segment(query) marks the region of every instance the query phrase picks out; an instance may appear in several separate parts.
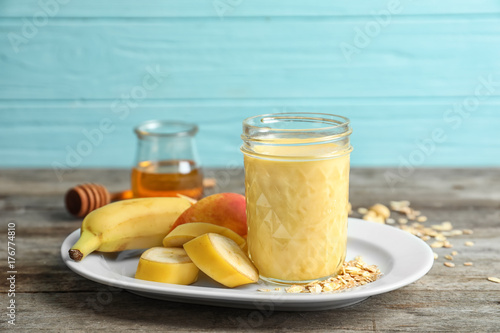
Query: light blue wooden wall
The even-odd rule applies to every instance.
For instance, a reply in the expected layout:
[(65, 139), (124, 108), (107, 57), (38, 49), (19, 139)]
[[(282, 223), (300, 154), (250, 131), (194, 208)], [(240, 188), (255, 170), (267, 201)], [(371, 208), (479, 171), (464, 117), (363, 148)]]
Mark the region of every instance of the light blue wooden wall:
[[(136, 143), (131, 127), (142, 121), (156, 118), (194, 121), (200, 125), (198, 144), (203, 164), (210, 166), (241, 164), (242, 158), (239, 152), (241, 121), (248, 116), (272, 112), (312, 111), (342, 114), (351, 118), (354, 130), (352, 164), (358, 166), (400, 166), (406, 163), (417, 166), (500, 166), (500, 0), (387, 1), (361, 0), (349, 2), (318, 0), (307, 1), (263, 0), (106, 0), (41, 0), (0, 0), (0, 167), (49, 167), (63, 164), (71, 167), (132, 166)], [(102, 119), (109, 119), (113, 127), (82, 161), (67, 165), (68, 149), (76, 149), (86, 138), (83, 132), (98, 128)], [(156, 88), (150, 79), (145, 90), (143, 82), (149, 72), (157, 69), (162, 73)]]

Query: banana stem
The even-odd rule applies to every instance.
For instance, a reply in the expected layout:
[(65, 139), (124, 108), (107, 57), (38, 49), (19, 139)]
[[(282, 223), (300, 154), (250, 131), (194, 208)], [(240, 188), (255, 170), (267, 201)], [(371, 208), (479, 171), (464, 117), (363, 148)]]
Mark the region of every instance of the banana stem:
[(100, 238), (89, 231), (83, 230), (81, 234), (80, 238), (75, 244), (69, 251), (69, 255), (72, 260), (76, 261), (80, 261), (89, 254), (96, 250), (100, 246), (101, 242)]

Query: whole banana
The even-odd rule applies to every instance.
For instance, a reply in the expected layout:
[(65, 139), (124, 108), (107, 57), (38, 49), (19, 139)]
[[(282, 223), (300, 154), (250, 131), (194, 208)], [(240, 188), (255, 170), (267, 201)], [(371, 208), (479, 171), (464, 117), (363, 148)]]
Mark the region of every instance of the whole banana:
[(191, 204), (187, 199), (173, 197), (166, 197), (162, 198), (144, 198), (125, 200), (109, 204), (88, 214), (82, 223), (80, 238), (69, 251), (70, 258), (78, 262), (94, 251), (111, 252), (117, 252), (122, 250), (148, 248), (162, 245), (162, 241), (176, 220)]

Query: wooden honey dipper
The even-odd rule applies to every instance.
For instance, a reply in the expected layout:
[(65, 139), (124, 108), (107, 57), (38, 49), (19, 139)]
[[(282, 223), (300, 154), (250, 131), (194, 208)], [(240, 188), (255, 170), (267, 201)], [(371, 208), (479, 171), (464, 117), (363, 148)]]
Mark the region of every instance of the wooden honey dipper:
[(92, 183), (78, 185), (68, 190), (65, 196), (65, 205), (68, 212), (73, 215), (79, 217), (84, 217), (94, 210), (108, 204), (113, 201), (128, 199), (133, 197), (131, 190), (114, 193), (110, 193), (104, 185)]

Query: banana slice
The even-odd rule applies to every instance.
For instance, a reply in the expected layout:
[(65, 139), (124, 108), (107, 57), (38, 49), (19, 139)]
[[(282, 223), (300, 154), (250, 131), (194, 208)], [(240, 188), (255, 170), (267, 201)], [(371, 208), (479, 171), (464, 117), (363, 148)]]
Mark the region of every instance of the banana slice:
[(232, 230), (228, 228), (208, 223), (197, 222), (183, 224), (178, 226), (163, 239), (163, 247), (182, 247), (187, 242), (197, 237), (207, 233), (214, 233), (222, 235), (231, 239), (234, 241), (246, 252), (246, 243), (245, 239)]
[(199, 269), (216, 281), (230, 288), (246, 284), (257, 282), (259, 275), (257, 270), (250, 260), (239, 246), (232, 240), (224, 236), (214, 233), (207, 233), (192, 240), (184, 244), (184, 248), (189, 257)]
[(174, 248), (154, 247), (144, 252), (140, 258), (135, 276), (136, 279), (167, 283), (186, 285), (193, 283), (197, 280), (199, 270), (195, 264), (190, 259), (186, 253), (186, 251), (181, 248)]

